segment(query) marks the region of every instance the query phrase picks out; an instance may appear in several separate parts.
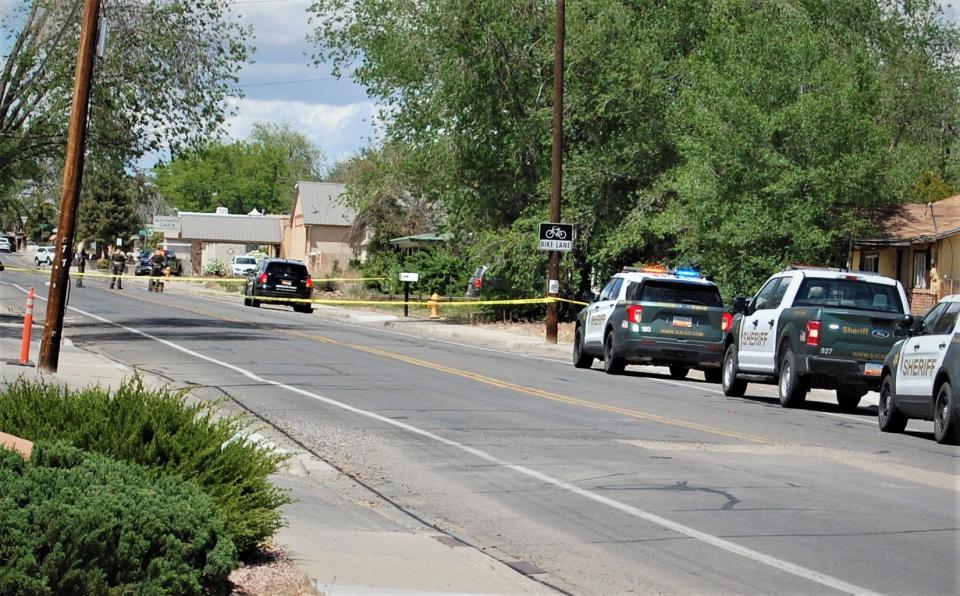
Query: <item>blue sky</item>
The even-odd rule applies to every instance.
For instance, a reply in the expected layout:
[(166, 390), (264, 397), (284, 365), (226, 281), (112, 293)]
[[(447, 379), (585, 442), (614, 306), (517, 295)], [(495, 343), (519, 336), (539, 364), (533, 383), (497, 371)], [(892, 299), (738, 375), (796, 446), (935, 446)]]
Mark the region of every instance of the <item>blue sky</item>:
[[(246, 97), (230, 100), (235, 113), (228, 118), (226, 129), (228, 135), (234, 138), (244, 138), (256, 121), (288, 122), (323, 149), (329, 165), (362, 149), (376, 134), (375, 122), (377, 107), (366, 95), (362, 88), (346, 78), (334, 79), (327, 67), (316, 68), (310, 64), (309, 55), (313, 49), (304, 39), (312, 28), (306, 11), (312, 0), (236, 0), (234, 10), (241, 21), (254, 26), (256, 51), (253, 64), (247, 65), (240, 73), (240, 83)], [(956, 23), (960, 17), (960, 12), (952, 0), (942, 2), (948, 18)], [(0, 16), (8, 13), (17, 0), (0, 0)], [(153, 156), (140, 163), (146, 167), (153, 166)], [(6, 51), (5, 40), (0, 40), (0, 52)]]

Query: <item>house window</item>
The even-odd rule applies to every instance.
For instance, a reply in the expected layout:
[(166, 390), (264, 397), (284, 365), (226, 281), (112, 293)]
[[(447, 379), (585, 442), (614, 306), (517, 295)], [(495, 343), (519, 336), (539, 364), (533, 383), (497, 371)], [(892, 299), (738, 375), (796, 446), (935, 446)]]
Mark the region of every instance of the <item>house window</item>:
[(913, 256), (913, 289), (925, 289), (929, 286), (927, 282), (928, 276), (928, 269), (927, 252), (923, 251), (916, 251)]
[(864, 257), (862, 270), (867, 272), (879, 273), (879, 254), (874, 254), (866, 254)]

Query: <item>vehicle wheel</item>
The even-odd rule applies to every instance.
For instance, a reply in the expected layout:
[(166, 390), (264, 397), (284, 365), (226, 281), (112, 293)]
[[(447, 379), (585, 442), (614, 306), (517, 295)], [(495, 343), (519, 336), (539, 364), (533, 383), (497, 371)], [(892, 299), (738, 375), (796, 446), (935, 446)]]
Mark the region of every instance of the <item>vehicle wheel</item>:
[(608, 374), (619, 374), (623, 372), (626, 364), (624, 360), (614, 355), (614, 333), (611, 331), (606, 334), (604, 341), (604, 371)]
[(957, 444), (960, 440), (960, 423), (956, 406), (954, 402), (951, 384), (947, 381), (941, 384), (937, 392), (934, 407), (934, 436), (938, 443), (945, 444)]
[(890, 375), (886, 375), (881, 385), (878, 409), (878, 421), (881, 432), (899, 433), (903, 432), (909, 419), (897, 408)]
[(577, 368), (585, 369), (591, 367), (594, 361), (594, 357), (585, 352), (583, 342), (583, 332), (582, 327), (577, 327), (573, 344), (573, 365)]
[(35, 263), (35, 267), (39, 267), (40, 266), (40, 262), (39, 259), (36, 258), (34, 259)]
[(676, 366), (670, 366), (669, 369), (671, 378), (677, 380), (681, 380), (686, 378), (688, 374), (690, 369), (688, 367)]
[(722, 382), (722, 378), (723, 368), (710, 368), (708, 369), (704, 369), (703, 374), (704, 372), (705, 382), (713, 384), (717, 384)]
[(857, 411), (860, 402), (865, 393), (861, 389), (845, 388), (836, 389), (837, 400), (840, 408), (843, 412), (852, 413)]
[(792, 349), (788, 347), (783, 350), (779, 372), (779, 381), (778, 383), (780, 404), (784, 407), (791, 408), (800, 406), (804, 403), (807, 391), (797, 373), (795, 359)]
[(309, 314), (313, 312), (312, 306), (308, 304), (294, 304), (293, 309), (295, 312)]
[(726, 396), (735, 397), (743, 397), (746, 391), (747, 386), (747, 382), (736, 378), (738, 370), (738, 363), (737, 350), (735, 344), (731, 344), (728, 348), (725, 354), (722, 368), (721, 379), (721, 383), (723, 392)]

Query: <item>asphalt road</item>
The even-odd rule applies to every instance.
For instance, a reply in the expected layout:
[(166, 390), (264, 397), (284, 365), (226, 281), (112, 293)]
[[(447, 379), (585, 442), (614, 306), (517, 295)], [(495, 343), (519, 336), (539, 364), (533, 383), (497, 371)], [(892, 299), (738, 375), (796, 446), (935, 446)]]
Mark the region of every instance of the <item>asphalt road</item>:
[[(617, 378), (595, 370), (576, 370), (566, 361), (481, 349), (269, 307), (256, 309), (178, 293), (152, 294), (134, 283), (122, 292), (108, 291), (103, 282), (88, 282), (88, 288), (72, 291), (69, 336), (75, 343), (183, 384), (215, 387), (420, 518), (503, 561), (528, 561), (544, 585), (575, 593), (825, 593), (960, 594), (960, 508), (958, 474), (960, 448), (935, 444), (928, 423), (912, 423), (907, 435), (884, 435), (877, 430), (873, 407), (849, 416), (824, 403), (801, 410), (782, 410), (768, 388), (750, 387), (747, 399), (725, 398), (717, 386), (693, 381), (676, 382), (638, 366)], [(0, 282), (38, 285), (37, 276), (7, 271)]]

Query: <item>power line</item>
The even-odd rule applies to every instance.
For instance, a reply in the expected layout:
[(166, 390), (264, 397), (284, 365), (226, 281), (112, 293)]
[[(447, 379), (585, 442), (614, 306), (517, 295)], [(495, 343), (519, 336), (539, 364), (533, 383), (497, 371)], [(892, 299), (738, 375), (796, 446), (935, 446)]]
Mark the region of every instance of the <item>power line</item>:
[(241, 88), (252, 87), (258, 87), (279, 85), (294, 84), (327, 81), (337, 81), (342, 80), (336, 77), (321, 77), (319, 78), (315, 78), (294, 80), (266, 82), (241, 84), (237, 86)]

